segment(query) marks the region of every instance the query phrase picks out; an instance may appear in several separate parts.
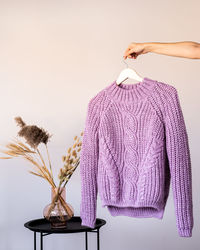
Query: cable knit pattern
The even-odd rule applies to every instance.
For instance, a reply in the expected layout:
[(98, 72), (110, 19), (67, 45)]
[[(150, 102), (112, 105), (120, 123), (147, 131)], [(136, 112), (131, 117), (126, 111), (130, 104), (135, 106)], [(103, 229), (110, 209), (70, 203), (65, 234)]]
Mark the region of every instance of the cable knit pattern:
[(171, 85), (145, 77), (142, 82), (131, 84), (123, 84), (117, 85), (115, 81), (96, 94), (88, 103), (80, 160), (81, 194), (80, 214), (82, 221), (82, 225), (94, 228), (96, 219), (97, 199), (97, 193), (99, 193), (102, 204), (102, 208), (106, 206), (112, 216), (116, 216), (123, 215), (131, 217), (154, 217), (162, 220), (169, 193), (170, 181), (172, 185), (173, 197), (175, 209), (176, 223), (179, 235), (182, 237), (192, 237), (193, 221), (192, 180), (191, 163), (188, 136), (181, 106), (176, 88)]

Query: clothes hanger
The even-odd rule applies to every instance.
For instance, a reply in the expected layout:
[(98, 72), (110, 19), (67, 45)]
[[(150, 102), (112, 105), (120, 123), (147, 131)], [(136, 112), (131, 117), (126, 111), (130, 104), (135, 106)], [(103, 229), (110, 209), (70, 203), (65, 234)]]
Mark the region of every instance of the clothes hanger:
[(134, 69), (129, 68), (127, 63), (126, 63), (124, 59), (123, 58), (123, 62), (126, 64), (127, 68), (122, 70), (119, 75), (116, 81), (117, 86), (118, 85), (124, 81), (129, 78), (129, 79), (133, 79), (141, 82), (141, 80), (142, 82), (144, 78), (139, 75)]

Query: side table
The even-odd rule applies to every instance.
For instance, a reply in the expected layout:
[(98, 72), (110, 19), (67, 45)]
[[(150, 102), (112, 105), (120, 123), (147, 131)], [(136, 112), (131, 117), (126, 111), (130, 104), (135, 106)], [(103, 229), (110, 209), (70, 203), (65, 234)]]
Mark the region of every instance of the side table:
[(76, 233), (85, 232), (85, 250), (88, 250), (88, 232), (93, 232), (97, 233), (97, 250), (100, 250), (100, 235), (99, 231), (102, 226), (106, 224), (106, 221), (102, 219), (98, 218), (96, 218), (96, 223), (94, 228), (91, 228), (86, 226), (82, 226), (81, 224), (81, 220), (80, 216), (74, 216), (68, 221), (67, 222), (67, 227), (62, 229), (56, 228), (51, 228), (51, 225), (49, 221), (44, 218), (32, 220), (25, 223), (24, 226), (34, 232), (34, 250), (36, 250), (36, 232), (40, 233), (40, 249), (43, 250), (43, 237), (48, 235), (51, 234), (59, 234)]

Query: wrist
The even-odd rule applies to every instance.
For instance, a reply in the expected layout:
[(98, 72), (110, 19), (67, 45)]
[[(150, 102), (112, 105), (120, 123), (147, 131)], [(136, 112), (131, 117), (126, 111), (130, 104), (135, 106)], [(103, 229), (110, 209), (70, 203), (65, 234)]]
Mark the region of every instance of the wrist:
[(161, 43), (152, 42), (154, 43), (149, 42), (148, 43), (144, 43), (144, 49), (146, 53), (149, 52), (156, 52), (156, 51), (161, 45)]
[(144, 52), (146, 53), (155, 51), (154, 50), (156, 45), (155, 43), (147, 42), (148, 43), (143, 43), (144, 48)]

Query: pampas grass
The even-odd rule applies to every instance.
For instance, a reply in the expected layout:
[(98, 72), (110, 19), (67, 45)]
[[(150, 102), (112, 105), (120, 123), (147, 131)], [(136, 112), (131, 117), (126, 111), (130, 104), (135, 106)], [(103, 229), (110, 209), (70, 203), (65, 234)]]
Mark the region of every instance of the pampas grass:
[[(50, 157), (47, 145), (51, 136), (48, 132), (43, 129), (35, 125), (28, 125), (23, 121), (21, 117), (15, 117), (16, 124), (21, 128), (18, 135), (26, 140), (26, 144), (16, 138), (10, 143), (6, 144), (6, 150), (0, 150), (1, 152), (9, 156), (0, 157), (0, 159), (9, 159), (17, 157), (21, 157), (31, 164), (34, 168), (32, 172), (30, 169), (29, 173), (41, 178), (45, 179), (54, 189), (57, 188), (57, 192), (53, 199), (52, 204), (49, 211), (49, 214), (54, 207), (57, 201), (60, 200), (61, 204), (69, 215), (72, 215), (72, 212), (68, 205), (65, 202), (61, 195), (62, 192), (67, 183), (80, 162), (80, 156), (78, 156), (81, 149), (82, 143), (79, 137), (77, 136), (74, 137), (74, 142), (73, 146), (68, 148), (66, 155), (62, 156), (62, 161), (64, 165), (60, 170), (58, 176), (59, 182), (58, 189), (54, 181), (53, 173), (51, 164)], [(48, 167), (43, 157), (38, 148), (38, 147), (42, 142), (45, 146), (48, 158), (48, 162), (49, 166)], [(83, 136), (83, 132), (81, 132), (80, 136)]]

